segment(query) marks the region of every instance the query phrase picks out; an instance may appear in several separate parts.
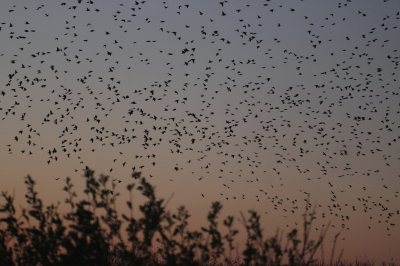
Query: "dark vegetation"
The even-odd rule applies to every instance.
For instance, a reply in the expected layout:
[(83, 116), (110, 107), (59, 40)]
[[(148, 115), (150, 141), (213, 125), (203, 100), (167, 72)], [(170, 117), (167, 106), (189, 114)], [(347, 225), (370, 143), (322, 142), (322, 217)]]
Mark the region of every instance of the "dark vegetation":
[[(304, 215), (303, 230), (301, 236), (298, 230), (294, 229), (284, 237), (280, 231), (270, 238), (264, 238), (260, 223), (260, 214), (250, 210), (247, 219), (243, 213), (240, 220), (247, 233), (247, 240), (241, 257), (231, 258), (234, 251), (234, 237), (238, 232), (234, 227), (234, 216), (229, 216), (223, 220), (223, 234), (219, 226), (218, 218), (222, 205), (218, 202), (214, 202), (207, 216), (208, 226), (192, 231), (188, 229), (189, 212), (182, 205), (174, 214), (166, 210), (166, 204), (163, 199), (156, 199), (154, 187), (137, 171), (131, 175), (138, 183), (127, 184), (127, 189), (130, 194), (130, 200), (126, 202), (130, 211), (129, 216), (122, 214), (120, 218), (116, 210), (116, 200), (119, 194), (113, 192), (116, 186), (113, 181), (111, 189), (107, 187), (109, 176), (102, 175), (96, 180), (93, 170), (85, 169), (86, 186), (84, 192), (88, 199), (78, 200), (69, 177), (63, 190), (68, 194), (65, 201), (70, 207), (70, 211), (63, 215), (59, 214), (57, 205), (44, 206), (35, 189), (35, 182), (29, 175), (24, 179), (28, 189), (25, 197), (30, 207), (21, 209), (21, 216), (17, 218), (13, 197), (6, 192), (2, 192), (2, 198), (6, 201), (0, 208), (0, 265), (153, 265), (321, 265), (370, 265), (374, 263), (366, 262), (344, 263), (340, 258), (334, 260), (335, 246), (339, 233), (335, 235), (333, 248), (329, 262), (317, 261), (315, 257), (318, 250), (323, 251), (323, 243), (329, 226), (321, 230), (319, 237), (315, 240), (310, 239), (310, 232), (316, 209), (310, 210), (307, 204)], [(133, 217), (133, 209), (132, 194), (136, 188), (147, 200), (138, 208), (142, 214), (140, 218)], [(128, 239), (124, 240), (121, 234), (125, 230)]]

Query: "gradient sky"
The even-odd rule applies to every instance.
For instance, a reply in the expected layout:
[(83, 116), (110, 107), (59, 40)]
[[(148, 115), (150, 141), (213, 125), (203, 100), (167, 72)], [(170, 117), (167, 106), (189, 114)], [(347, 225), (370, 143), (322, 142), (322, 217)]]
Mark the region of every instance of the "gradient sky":
[[(399, 150), (400, 103), (399, 76), (400, 18), (398, 1), (367, 0), (337, 1), (328, 0), (242, 1), (155, 1), (97, 0), (87, 1), (3, 0), (0, 4), (0, 190), (14, 191), (22, 206), (25, 189), (22, 178), (29, 173), (38, 183), (38, 189), (47, 204), (65, 198), (61, 191), (67, 176), (72, 178), (77, 191), (83, 186), (82, 170), (86, 166), (120, 180), (118, 189), (121, 193), (119, 210), (125, 212), (126, 187), (134, 166), (150, 179), (160, 197), (168, 198), (174, 193), (168, 207), (172, 210), (183, 204), (191, 211), (193, 228), (202, 226), (212, 202), (220, 200), (225, 207), (221, 219), (229, 215), (240, 217), (239, 211), (254, 209), (261, 213), (266, 236), (272, 236), (278, 226), (286, 232), (295, 227), (300, 228), (306, 197), (311, 194), (311, 205), (318, 204), (315, 233), (331, 221), (325, 253), (329, 255), (331, 238), (342, 229), (338, 249), (344, 248), (345, 259), (366, 258), (377, 261), (400, 261), (399, 242), (399, 192), (400, 178)], [(236, 227), (245, 232), (237, 220)]]

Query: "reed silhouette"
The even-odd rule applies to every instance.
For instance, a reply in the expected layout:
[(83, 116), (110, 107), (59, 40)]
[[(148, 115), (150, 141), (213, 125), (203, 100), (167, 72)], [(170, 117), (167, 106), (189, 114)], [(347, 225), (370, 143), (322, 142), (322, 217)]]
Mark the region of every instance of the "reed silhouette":
[[(314, 256), (318, 250), (323, 250), (323, 244), (329, 226), (322, 230), (316, 241), (309, 238), (316, 210), (310, 210), (306, 204), (303, 226), (303, 234), (299, 237), (299, 231), (294, 229), (287, 234), (283, 244), (282, 233), (279, 229), (273, 237), (265, 238), (262, 232), (259, 213), (249, 210), (249, 217), (242, 213), (240, 221), (247, 232), (247, 241), (242, 255), (233, 258), (235, 236), (238, 232), (234, 227), (235, 217), (229, 216), (222, 221), (226, 233), (222, 234), (218, 225), (218, 216), (223, 206), (218, 202), (213, 203), (207, 217), (208, 225), (197, 230), (188, 230), (189, 211), (182, 205), (175, 214), (167, 210), (163, 199), (158, 199), (155, 194), (155, 188), (142, 176), (141, 172), (134, 172), (131, 177), (136, 181), (126, 186), (131, 198), (126, 203), (130, 211), (129, 215), (122, 214), (121, 219), (116, 210), (116, 201), (119, 194), (114, 192), (116, 185), (112, 180), (111, 189), (107, 187), (110, 177), (105, 175), (95, 178), (93, 170), (86, 168), (84, 176), (86, 183), (84, 190), (87, 199), (78, 199), (70, 178), (66, 178), (64, 190), (67, 194), (65, 201), (71, 208), (64, 216), (58, 212), (58, 205), (44, 206), (35, 189), (35, 182), (28, 174), (24, 182), (27, 186), (26, 200), (29, 206), (21, 209), (21, 216), (17, 217), (14, 201), (14, 197), (3, 191), (1, 195), (5, 203), (0, 208), (0, 265), (172, 265), (198, 266), (205, 265), (284, 265), (330, 265), (334, 266), (355, 265), (373, 265), (370, 261), (349, 263), (341, 260), (341, 253), (338, 259), (334, 259), (336, 240), (340, 233), (336, 234), (329, 262), (317, 261)], [(133, 215), (133, 206), (132, 197), (135, 188), (146, 198), (146, 202), (139, 206), (141, 217), (136, 219)], [(124, 227), (127, 240), (121, 236)]]

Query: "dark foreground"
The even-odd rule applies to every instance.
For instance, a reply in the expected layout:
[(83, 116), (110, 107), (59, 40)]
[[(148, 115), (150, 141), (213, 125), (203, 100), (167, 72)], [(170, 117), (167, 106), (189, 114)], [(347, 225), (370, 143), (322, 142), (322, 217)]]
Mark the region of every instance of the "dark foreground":
[[(98, 179), (94, 177), (94, 172), (88, 168), (85, 172), (86, 186), (84, 190), (87, 199), (78, 199), (70, 179), (66, 179), (64, 190), (68, 195), (65, 201), (70, 207), (70, 211), (64, 215), (58, 214), (57, 205), (43, 206), (34, 187), (36, 182), (29, 176), (24, 179), (28, 189), (25, 197), (29, 206), (23, 209), (17, 219), (13, 197), (2, 191), (2, 197), (6, 202), (0, 206), (0, 265), (135, 265), (259, 265), (301, 265), (366, 266), (375, 265), (368, 261), (344, 262), (341, 258), (342, 253), (335, 259), (335, 246), (339, 233), (334, 238), (334, 246), (328, 262), (320, 262), (315, 259), (316, 252), (321, 249), (328, 229), (321, 230), (318, 239), (313, 240), (309, 238), (315, 211), (305, 207), (303, 231), (300, 235), (296, 228), (287, 234), (286, 241), (282, 241), (280, 231), (268, 239), (263, 236), (258, 213), (254, 211), (249, 211), (249, 217), (242, 216), (240, 221), (247, 233), (245, 249), (240, 256), (232, 257), (232, 253), (237, 254), (234, 247), (234, 239), (238, 231), (233, 227), (234, 217), (230, 216), (223, 220), (223, 234), (218, 226), (217, 219), (222, 206), (219, 202), (214, 202), (207, 216), (208, 225), (199, 230), (189, 231), (188, 225), (189, 212), (182, 205), (175, 214), (165, 209), (166, 204), (163, 199), (156, 198), (154, 189), (139, 172), (133, 172), (132, 177), (138, 182), (127, 185), (127, 189), (131, 196), (135, 188), (148, 200), (138, 208), (142, 214), (139, 219), (132, 216), (133, 204), (132, 199), (126, 203), (131, 211), (129, 216), (116, 214), (116, 200), (118, 193), (113, 193), (116, 185), (112, 181), (111, 188), (107, 188), (109, 177), (102, 174)], [(127, 235), (127, 240), (123, 240), (121, 234)], [(379, 265), (399, 265), (383, 263)]]

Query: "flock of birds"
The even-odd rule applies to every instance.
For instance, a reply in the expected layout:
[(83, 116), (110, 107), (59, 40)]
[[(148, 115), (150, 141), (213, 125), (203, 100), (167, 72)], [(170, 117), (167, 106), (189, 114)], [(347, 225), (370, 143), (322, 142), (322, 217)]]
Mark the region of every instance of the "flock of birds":
[(321, 209), (320, 218), (335, 219), (337, 228), (350, 229), (350, 221), (358, 215), (369, 217), (364, 226), (382, 228), (389, 237), (399, 218), (399, 165), (400, 89), (398, 80), (400, 10), (386, 7), (391, 1), (376, 1), (365, 5), (359, 1), (323, 1), (315, 7), (306, 1), (159, 1), (20, 1), (1, 3), (0, 36), (2, 43), (0, 50), (1, 78), (0, 101), (1, 153), (10, 156), (37, 156), (43, 159), (43, 167), (58, 167), (72, 160), (77, 172), (87, 166), (97, 169), (90, 158), (95, 158), (112, 173), (119, 169), (137, 170), (154, 177), (153, 170), (158, 169), (172, 181), (183, 178), (221, 188), (217, 193), (205, 189), (195, 191), (192, 197), (214, 197), (230, 203), (245, 200), (262, 203), (265, 209), (283, 211), (284, 215), (298, 215), (308, 194), (317, 196)]

